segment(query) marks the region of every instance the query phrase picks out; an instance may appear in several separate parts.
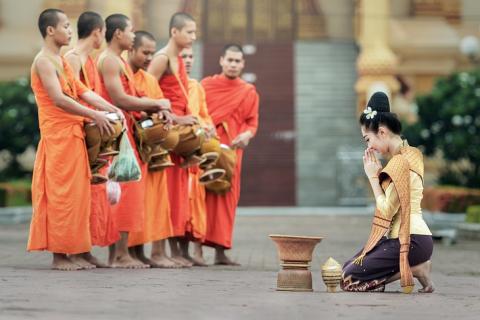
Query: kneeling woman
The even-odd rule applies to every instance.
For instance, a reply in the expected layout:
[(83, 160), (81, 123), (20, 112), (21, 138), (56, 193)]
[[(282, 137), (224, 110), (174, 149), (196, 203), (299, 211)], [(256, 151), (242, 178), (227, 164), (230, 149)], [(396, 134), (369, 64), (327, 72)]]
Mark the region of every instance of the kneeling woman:
[[(384, 93), (378, 92), (371, 97), (367, 107), (360, 117), (361, 130), (367, 146), (363, 160), (365, 172), (369, 180), (376, 199), (376, 209), (369, 238), (364, 248), (343, 266), (343, 272), (341, 286), (344, 291), (384, 291), (386, 284), (400, 279), (403, 292), (408, 293), (412, 292), (414, 284), (413, 277), (417, 278), (423, 287), (419, 292), (433, 292), (434, 288), (430, 278), (431, 263), (430, 259), (433, 251), (433, 243), (430, 231), (422, 217), (420, 204), (423, 191), (423, 177), (424, 171), (422, 154), (417, 148), (411, 147), (401, 137), (401, 125), (396, 115), (390, 112), (388, 97)], [(379, 153), (390, 159), (384, 169), (374, 153)]]

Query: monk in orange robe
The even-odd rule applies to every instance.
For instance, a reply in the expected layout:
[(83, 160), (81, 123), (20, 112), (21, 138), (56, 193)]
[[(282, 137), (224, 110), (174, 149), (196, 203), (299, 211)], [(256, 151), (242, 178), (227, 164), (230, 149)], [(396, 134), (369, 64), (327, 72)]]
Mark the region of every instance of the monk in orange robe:
[(32, 200), (33, 214), (31, 222), (27, 250), (47, 250), (53, 253), (52, 269), (65, 270), (77, 270), (90, 267), (77, 264), (67, 255), (79, 255), (91, 250), (91, 240), (89, 222), (91, 203), (90, 180), (91, 176), (85, 144), (83, 126), (85, 120), (95, 121), (101, 132), (113, 133), (113, 128), (104, 112), (91, 109), (79, 103), (81, 99), (99, 110), (115, 112), (115, 107), (101, 99), (76, 79), (69, 65), (60, 54), (61, 47), (69, 44), (72, 32), (68, 18), (60, 9), (47, 9), (40, 14), (38, 24), (44, 43), (31, 68), (31, 84), (38, 108), (41, 138), (38, 147), (33, 171), (32, 190)]
[[(168, 258), (165, 251), (165, 239), (172, 237), (172, 223), (171, 223), (166, 171), (148, 172), (146, 177), (145, 198), (145, 213), (143, 230), (140, 232), (132, 232), (129, 237), (130, 255), (153, 267), (172, 268), (178, 265)], [(155, 99), (160, 99), (164, 98), (163, 93), (160, 88), (156, 79), (150, 74), (145, 71), (152, 59), (156, 49), (156, 41), (152, 34), (145, 31), (136, 31), (134, 43), (132, 48), (129, 52), (129, 64), (134, 74), (134, 81), (137, 94), (140, 97), (147, 97)], [(144, 253), (144, 244), (152, 242), (152, 249), (151, 258), (147, 258)]]
[(207, 231), (205, 244), (215, 247), (216, 251), (215, 258), (215, 264), (234, 265), (238, 264), (228, 258), (225, 253), (225, 249), (230, 249), (232, 245), (232, 236), (236, 210), (240, 194), (240, 179), (243, 151), (257, 131), (258, 121), (259, 98), (254, 86), (243, 81), (240, 76), (244, 66), (244, 55), (241, 47), (237, 45), (229, 45), (224, 48), (220, 61), (223, 73), (203, 79), (201, 83), (205, 90), (208, 111), (216, 127), (217, 133), (222, 143), (236, 148), (237, 156), (237, 161), (231, 184), (231, 190), (224, 195), (218, 195), (210, 192), (206, 194), (207, 217)]
[(119, 203), (112, 207), (121, 239), (115, 244), (115, 252), (110, 260), (112, 267), (127, 268), (145, 268), (149, 265), (131, 257), (128, 251), (128, 241), (129, 233), (142, 231), (144, 226), (145, 188), (145, 177), (147, 173), (147, 165), (141, 161), (133, 136), (134, 122), (141, 118), (141, 112), (158, 112), (163, 117), (170, 119), (170, 102), (165, 99), (153, 99), (145, 97), (139, 98), (136, 93), (133, 73), (129, 65), (121, 56), (122, 52), (131, 49), (135, 35), (132, 30), (132, 24), (129, 18), (121, 14), (113, 14), (106, 18), (106, 33), (107, 49), (98, 57), (97, 66), (100, 73), (101, 91), (104, 98), (113, 103), (124, 111), (128, 129), (125, 134), (134, 150), (138, 162), (142, 170), (142, 180), (136, 181), (121, 183), (122, 196)]
[[(105, 35), (105, 29), (104, 22), (101, 16), (94, 12), (83, 12), (78, 19), (77, 24), (78, 41), (74, 48), (66, 53), (65, 57), (72, 69), (76, 78), (80, 80), (87, 88), (98, 94), (100, 93), (100, 80), (94, 59), (91, 56), (92, 52), (99, 49), (103, 43)], [(90, 227), (92, 245), (101, 246), (110, 246), (119, 240), (119, 233), (115, 223), (107, 197), (106, 187), (105, 183), (91, 185), (91, 204)], [(79, 257), (71, 257), (77, 264), (89, 264), (104, 268), (109, 266), (101, 262), (89, 252)], [(106, 176), (108, 167), (106, 166), (101, 169), (101, 173)], [(121, 110), (117, 109), (119, 113), (121, 114)]]
[[(177, 13), (172, 16), (169, 29), (170, 37), (167, 45), (158, 52), (154, 57), (148, 68), (148, 72), (152, 74), (159, 82), (159, 84), (166, 98), (171, 101), (174, 118), (174, 122), (181, 125), (192, 125), (198, 123), (198, 119), (190, 114), (188, 107), (188, 79), (183, 61), (179, 55), (184, 48), (191, 47), (193, 42), (196, 38), (196, 25), (194, 19), (189, 15), (185, 13)], [(169, 240), (172, 255), (172, 259), (187, 267), (194, 265), (182, 256), (179, 241), (186, 236), (187, 228), (187, 224), (190, 216), (188, 192), (188, 169), (180, 167), (181, 158), (173, 153), (171, 157), (176, 166), (166, 169), (173, 229), (173, 235)]]
[[(205, 187), (199, 183), (199, 179), (202, 172), (199, 167), (191, 167), (189, 174), (189, 187), (190, 221), (188, 221), (188, 229), (194, 241), (194, 253), (192, 258), (189, 254), (188, 242), (181, 242), (182, 253), (185, 258), (192, 261), (195, 266), (207, 266), (206, 262), (203, 257), (202, 248), (201, 244), (205, 239), (207, 227), (207, 216), (205, 199), (206, 195)], [(193, 78), (189, 78), (188, 86), (189, 100), (189, 108), (191, 113), (198, 118), (201, 125), (207, 133), (208, 138), (216, 135), (212, 120), (208, 113), (205, 96), (205, 91), (199, 82)], [(190, 76), (194, 61), (194, 54), (192, 48), (187, 48), (182, 51), (181, 56), (184, 62), (187, 73)]]

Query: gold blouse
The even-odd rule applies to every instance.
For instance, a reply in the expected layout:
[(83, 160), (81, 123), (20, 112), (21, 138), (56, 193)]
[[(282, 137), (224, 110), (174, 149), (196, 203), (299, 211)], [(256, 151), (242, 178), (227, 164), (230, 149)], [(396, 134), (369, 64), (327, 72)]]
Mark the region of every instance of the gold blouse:
[[(432, 235), (422, 216), (421, 206), (421, 202), (423, 195), (423, 185), (421, 177), (416, 173), (410, 170), (410, 199), (411, 205), (410, 228), (410, 234), (425, 235)], [(393, 183), (390, 183), (386, 190), (384, 195), (381, 195), (376, 198), (376, 205), (383, 216), (389, 219), (393, 218), (392, 224), (388, 236), (390, 238), (398, 238), (400, 226), (400, 201), (396, 190)]]

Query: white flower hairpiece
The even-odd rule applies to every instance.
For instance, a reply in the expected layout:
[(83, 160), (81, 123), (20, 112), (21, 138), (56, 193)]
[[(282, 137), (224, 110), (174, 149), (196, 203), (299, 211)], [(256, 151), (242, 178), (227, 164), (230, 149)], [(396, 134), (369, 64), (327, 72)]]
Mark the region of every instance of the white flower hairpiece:
[(366, 118), (368, 119), (372, 119), (377, 115), (377, 111), (376, 110), (372, 110), (372, 108), (368, 106), (363, 112), (365, 115), (366, 113)]

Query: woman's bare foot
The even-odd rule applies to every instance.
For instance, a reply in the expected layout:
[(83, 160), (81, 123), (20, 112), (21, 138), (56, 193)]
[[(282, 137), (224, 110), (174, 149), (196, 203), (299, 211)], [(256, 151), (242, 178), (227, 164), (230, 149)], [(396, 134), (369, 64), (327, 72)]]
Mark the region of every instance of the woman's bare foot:
[(98, 268), (109, 268), (109, 265), (106, 264), (100, 261), (94, 256), (89, 252), (83, 254), (83, 258), (88, 262), (91, 264), (95, 265)]
[(412, 267), (412, 272), (414, 277), (417, 278), (423, 287), (423, 288), (419, 289), (418, 292), (423, 293), (433, 293), (435, 289), (433, 283), (431, 279), (431, 266), (432, 264), (430, 260), (427, 261), (419, 265)]
[(156, 266), (154, 266), (158, 268), (162, 268), (175, 269), (182, 268), (182, 265), (179, 264), (173, 261), (166, 256), (152, 256), (151, 259), (152, 262), (155, 263)]
[(94, 269), (97, 267), (93, 264), (92, 264), (83, 257), (83, 254), (73, 254), (75, 255), (70, 255), (69, 258), (71, 261), (79, 266), (83, 269), (88, 270)]
[(127, 254), (122, 254), (124, 255), (117, 255), (113, 260), (113, 262), (111, 266), (113, 268), (117, 268), (136, 269), (145, 269), (150, 267), (149, 265), (143, 264), (143, 263), (139, 261), (134, 259)]
[(82, 268), (78, 265), (73, 262), (68, 258), (66, 254), (62, 254), (54, 253), (53, 256), (53, 260), (51, 268), (54, 270), (67, 271), (73, 271), (82, 270)]

